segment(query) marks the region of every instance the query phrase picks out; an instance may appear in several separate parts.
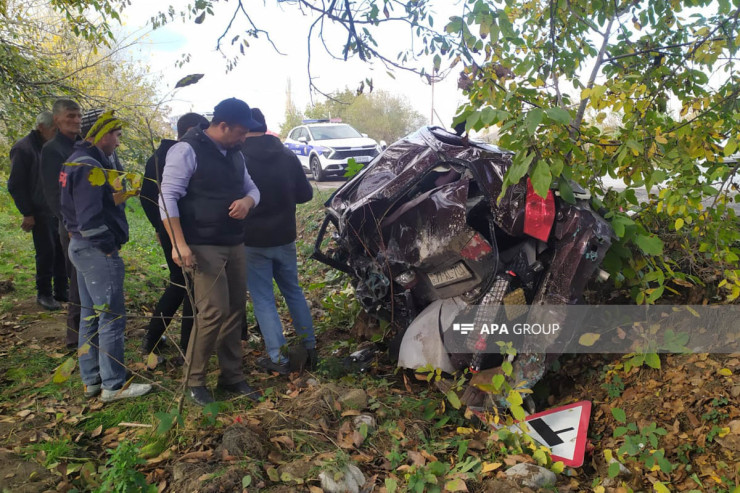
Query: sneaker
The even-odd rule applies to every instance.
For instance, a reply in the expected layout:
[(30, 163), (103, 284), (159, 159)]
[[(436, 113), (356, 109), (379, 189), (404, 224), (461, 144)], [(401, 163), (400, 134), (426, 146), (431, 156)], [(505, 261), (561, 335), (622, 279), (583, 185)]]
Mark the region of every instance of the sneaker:
[(54, 299), (51, 295), (38, 295), (37, 298), (37, 303), (45, 309), (51, 311), (56, 311), (61, 309), (60, 303)]
[(188, 393), (190, 398), (198, 405), (203, 406), (214, 402), (213, 396), (206, 386), (193, 386), (188, 388)]
[(253, 401), (257, 401), (260, 395), (258, 391), (254, 389), (245, 382), (247, 381), (243, 381), (233, 384), (226, 384), (218, 383), (217, 388), (224, 391), (228, 392), (235, 393), (245, 396)]
[(257, 366), (269, 373), (277, 373), (281, 375), (290, 375), (290, 366), (289, 361), (282, 363), (277, 363), (273, 362), (268, 356), (261, 358), (256, 361)]
[(315, 348), (306, 349), (308, 356), (306, 364), (305, 369), (309, 371), (315, 371), (317, 368), (319, 359), (318, 358), (318, 354)]
[(142, 396), (146, 394), (152, 390), (152, 386), (149, 384), (136, 384), (134, 383), (125, 388), (114, 390), (110, 390), (102, 389), (101, 395), (100, 399), (104, 402), (111, 402), (117, 400)]
[(84, 397), (89, 399), (98, 396), (101, 392), (101, 384), (83, 385), (84, 391)]

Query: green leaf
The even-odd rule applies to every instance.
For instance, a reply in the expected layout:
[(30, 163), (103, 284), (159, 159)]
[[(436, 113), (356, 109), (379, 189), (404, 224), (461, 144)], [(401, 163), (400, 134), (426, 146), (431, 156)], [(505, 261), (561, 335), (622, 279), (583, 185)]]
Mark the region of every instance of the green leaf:
[(611, 462), (608, 468), (608, 476), (611, 478), (616, 478), (620, 471), (619, 462)]
[(268, 467), (266, 470), (267, 474), (269, 478), (272, 482), (280, 482), (280, 477), (278, 471), (273, 467)]
[(661, 363), (659, 355), (655, 353), (649, 353), (645, 355), (645, 363), (652, 368), (656, 369), (660, 369), (661, 367)]
[(735, 153), (736, 149), (737, 151), (738, 144), (737, 140), (735, 138), (732, 138), (728, 139), (727, 143), (724, 148), (724, 157), (728, 157)]
[(558, 186), (560, 193), (561, 198), (570, 204), (575, 204), (575, 197), (572, 188), (568, 179), (562, 178), (558, 182)]
[(634, 241), (637, 245), (645, 254), (650, 255), (661, 255), (663, 251), (663, 243), (661, 239), (656, 236), (637, 235), (634, 239)]
[(501, 368), (505, 375), (509, 375), (509, 377), (512, 373), (513, 369), (512, 363), (507, 360), (502, 363)]
[(627, 427), (617, 427), (613, 432), (613, 437), (616, 438), (620, 437), (624, 435), (629, 431)]
[(570, 123), (571, 117), (568, 111), (562, 108), (558, 107), (553, 107), (546, 110), (546, 113), (549, 118), (558, 123), (565, 124)]
[(460, 408), (462, 404), (457, 395), (453, 390), (449, 390), (446, 394), (447, 399), (450, 403), (455, 409), (460, 409)]
[(546, 197), (552, 180), (552, 176), (548, 164), (542, 159), (540, 159), (535, 166), (531, 176), (530, 176), (535, 193), (544, 199)]
[(384, 484), (387, 491), (387, 493), (396, 493), (398, 487), (398, 483), (396, 479), (391, 478), (387, 477), (384, 481)]
[(251, 475), (244, 475), (242, 479), (242, 487), (245, 488), (249, 487), (250, 486), (252, 482), (252, 478)]
[(521, 405), (511, 405), (510, 410), (514, 418), (518, 421), (524, 421), (526, 418), (526, 413)]
[(622, 423), (626, 423), (626, 415), (625, 411), (619, 408), (612, 408), (611, 410), (612, 414), (617, 422)]
[(76, 366), (77, 358), (69, 357), (55, 370), (52, 381), (55, 383), (60, 384), (66, 382), (70, 377)]
[(205, 74), (191, 74), (186, 76), (181, 79), (176, 83), (175, 88), (179, 88), (191, 85), (197, 83)]
[(543, 110), (539, 108), (533, 108), (526, 115), (524, 123), (527, 131), (530, 135), (534, 135), (537, 128), (542, 121), (544, 114)]
[[(500, 390), (501, 386), (502, 386), (505, 380), (505, 376), (501, 374), (497, 374), (492, 377), (492, 383), (496, 390)], [(507, 362), (504, 363), (508, 363), (508, 360)]]

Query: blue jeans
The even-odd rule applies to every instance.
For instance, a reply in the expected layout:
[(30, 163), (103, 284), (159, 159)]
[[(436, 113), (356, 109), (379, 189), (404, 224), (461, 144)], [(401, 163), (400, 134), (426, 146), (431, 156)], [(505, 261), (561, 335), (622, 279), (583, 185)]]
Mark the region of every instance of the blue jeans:
[[(82, 381), (86, 385), (102, 384), (104, 390), (118, 390), (125, 384), (126, 373), (123, 365), (124, 355), (124, 331), (126, 323), (123, 286), (124, 276), (124, 264), (117, 252), (107, 255), (87, 240), (72, 237), (69, 247), (68, 254), (77, 271), (81, 310), (78, 345), (82, 347), (88, 343), (90, 348), (85, 354), (78, 356)], [(104, 306), (97, 315), (94, 306)]]
[(278, 314), (273, 288), (273, 277), (284, 298), (291, 314), (294, 329), (301, 339), (305, 349), (315, 349), (315, 336), (310, 311), (298, 280), (296, 251), (295, 242), (284, 245), (275, 247), (246, 247), (247, 257), (247, 283), (253, 304), (255, 316), (259, 324), (269, 357), (276, 363), (281, 363), (286, 360), (280, 353), (280, 348), (286, 344), (281, 321)]

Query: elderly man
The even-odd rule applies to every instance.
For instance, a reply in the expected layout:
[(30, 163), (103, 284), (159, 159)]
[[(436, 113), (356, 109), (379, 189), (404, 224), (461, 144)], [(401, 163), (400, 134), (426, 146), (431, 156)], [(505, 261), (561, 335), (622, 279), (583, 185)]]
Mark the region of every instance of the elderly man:
[(260, 195), (247, 170), (244, 157), (239, 148), (250, 130), (257, 127), (247, 103), (232, 97), (217, 104), (208, 129), (193, 128), (168, 151), (162, 180), (160, 203), (162, 221), (173, 246), (172, 257), (179, 266), (192, 271), (196, 304), (196, 325), (193, 330), (186, 354), (185, 374), (191, 399), (200, 406), (214, 401), (206, 386), (206, 373), (208, 361), (213, 351), (217, 350), (220, 369), (218, 388), (256, 399), (256, 392), (244, 381), (240, 335), (246, 300), (246, 256), (243, 246), (244, 218), (259, 201)]
[(10, 151), (11, 171), (8, 180), (8, 190), (23, 218), (21, 225), (22, 231), (31, 232), (35, 250), (37, 303), (47, 310), (57, 310), (61, 308), (59, 302), (67, 299), (68, 284), (65, 266), (66, 253), (62, 249), (58, 232), (58, 221), (49, 208), (44, 197), (40, 177), (41, 150), (44, 143), (52, 139), (57, 134), (51, 111), (44, 111), (37, 116), (35, 129), (14, 144)]
[[(152, 389), (150, 384), (131, 384), (124, 388), (127, 378), (124, 364), (124, 331), (126, 322), (123, 287), (125, 270), (123, 261), (119, 255), (120, 248), (128, 239), (128, 227), (123, 202), (127, 194), (114, 188), (118, 171), (109, 159), (120, 143), (122, 124), (110, 111), (101, 115), (89, 131), (86, 140), (76, 144), (75, 149), (60, 173), (61, 196), (60, 200), (64, 224), (71, 237), (68, 254), (77, 271), (81, 310), (81, 323), (79, 329), (79, 361), (85, 396), (90, 398), (99, 394), (104, 402), (144, 395)], [(93, 172), (106, 178), (98, 182), (93, 176)]]
[(59, 236), (63, 251), (65, 255), (66, 273), (69, 279), (69, 292), (68, 299), (60, 299), (60, 301), (69, 301), (67, 320), (66, 343), (67, 348), (77, 348), (78, 332), (80, 321), (80, 302), (77, 283), (77, 277), (74, 265), (70, 262), (67, 254), (70, 239), (67, 231), (64, 227), (61, 214), (59, 175), (63, 164), (72, 153), (75, 142), (81, 139), (80, 135), (82, 115), (80, 107), (76, 102), (68, 99), (58, 99), (53, 105), (52, 111), (54, 123), (58, 131), (54, 138), (45, 144), (41, 152), (41, 170), (40, 175), (45, 198), (49, 208), (59, 221)]

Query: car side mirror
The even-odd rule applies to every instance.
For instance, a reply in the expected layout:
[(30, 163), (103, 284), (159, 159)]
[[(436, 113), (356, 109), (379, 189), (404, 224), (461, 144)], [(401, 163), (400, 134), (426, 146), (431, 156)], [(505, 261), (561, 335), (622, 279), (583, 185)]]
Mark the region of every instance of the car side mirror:
[(361, 137), (367, 138), (368, 136), (368, 134), (364, 133), (360, 134), (363, 136)]
[(298, 139), (298, 141), (304, 144), (307, 144), (308, 140), (307, 138), (303, 137), (302, 137)]

